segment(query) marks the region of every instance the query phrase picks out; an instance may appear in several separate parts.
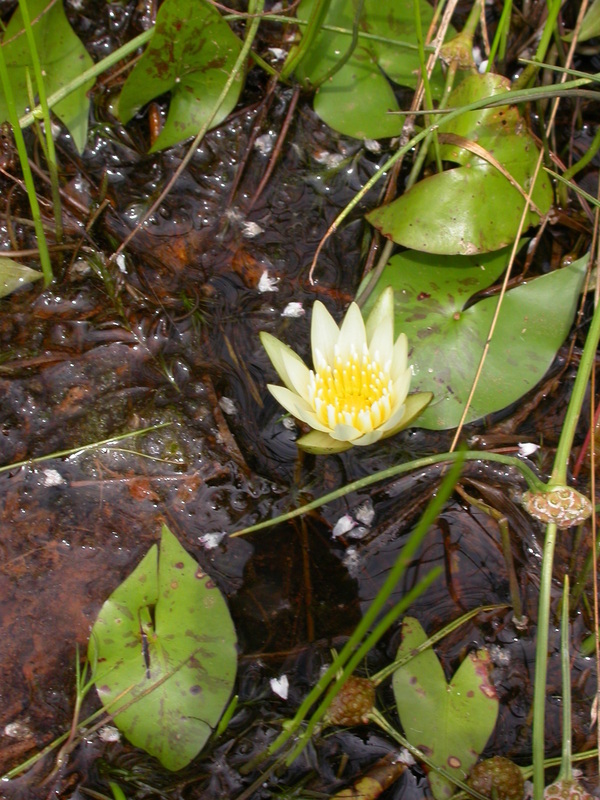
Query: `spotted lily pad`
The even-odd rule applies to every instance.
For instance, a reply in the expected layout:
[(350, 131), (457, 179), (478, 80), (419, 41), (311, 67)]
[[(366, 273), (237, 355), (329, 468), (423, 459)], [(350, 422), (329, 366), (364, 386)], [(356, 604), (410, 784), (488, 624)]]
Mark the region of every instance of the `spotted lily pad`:
[(103, 605), (92, 630), (88, 655), (93, 668), (96, 688), (103, 705), (114, 717), (114, 722), (132, 743), (158, 758), (167, 769), (178, 770), (187, 765), (201, 750), (221, 716), (231, 694), (236, 672), (236, 635), (226, 603), (218, 588), (181, 546), (167, 527), (163, 526), (160, 547), (153, 545), (140, 563)]
[[(416, 37), (414, 0), (365, 0), (363, 11), (360, 19), (358, 41), (350, 57), (342, 67), (319, 86), (314, 103), (315, 111), (332, 129), (356, 138), (379, 138), (399, 135), (402, 129), (404, 118), (398, 114), (399, 108), (391, 81), (412, 88), (416, 87), (420, 74), (420, 67)], [(319, 85), (345, 54), (351, 45), (351, 33), (354, 24), (355, 4), (344, 0), (332, 0), (319, 32), (295, 72), (296, 78), (309, 88)], [(433, 8), (424, 0), (418, 0), (423, 30), (427, 30), (432, 20)], [(444, 86), (441, 71), (438, 66), (431, 77), (432, 93), (439, 97)], [(303, 0), (298, 9), (298, 17), (308, 21), (316, 0)]]
[[(454, 168), (424, 178), (396, 200), (369, 213), (366, 218), (387, 237), (406, 247), (430, 253), (469, 255), (497, 250), (515, 241), (525, 204), (524, 193), (529, 193), (539, 154), (536, 143), (516, 108), (511, 105), (466, 112), (453, 120), (439, 125), (442, 161), (459, 164)], [(510, 83), (500, 75), (474, 73), (466, 77), (450, 96), (449, 107), (459, 107), (509, 90)], [(542, 169), (537, 178), (532, 196), (533, 205), (527, 213), (526, 226), (539, 224), (540, 215), (548, 213), (553, 197), (549, 176)]]
[[(390, 259), (364, 309), (365, 314), (386, 285), (394, 288), (396, 333), (405, 332), (409, 342), (409, 360), (413, 374), (410, 391), (433, 392), (433, 400), (413, 424), (429, 429), (443, 429), (457, 426), (464, 410), (487, 338), (498, 300), (495, 295), (471, 304), (471, 297), (495, 282), (505, 269), (509, 250), (478, 256), (449, 256), (442, 259), (438, 256), (411, 251), (396, 255)], [(525, 282), (506, 292), (482, 373), (466, 419), (470, 422), (506, 407), (524, 395), (542, 379), (567, 335), (574, 318), (588, 260), (586, 256), (567, 267)]]
[[(448, 684), (441, 664), (433, 649), (427, 648), (395, 670), (393, 677), (393, 691), (399, 717), (407, 740), (427, 755), (431, 764), (441, 768), (449, 775), (465, 781), (485, 746), (496, 725), (499, 704), (496, 692), (489, 675), (492, 660), (485, 649), (469, 653)], [(412, 651), (426, 642), (427, 636), (417, 619), (406, 617), (402, 626), (403, 639), (397, 654), (398, 659), (408, 658)], [(431, 769), (428, 776), (432, 792), (436, 800), (446, 800), (454, 793), (455, 785), (447, 778)]]
[[(32, 24), (32, 29), (44, 77), (46, 95), (52, 94), (92, 66), (92, 59), (68, 22), (62, 1), (54, 2), (47, 0), (27, 0), (27, 6)], [(23, 18), (18, 7), (11, 18), (4, 34), (3, 52), (6, 61), (18, 115), (22, 115), (30, 104), (27, 79), (27, 72), (35, 84), (32, 60), (26, 36), (23, 32)], [(91, 80), (72, 92), (53, 107), (53, 111), (70, 132), (79, 151), (83, 150), (87, 136), (89, 108), (90, 103), (87, 93), (95, 81)], [(8, 119), (8, 107), (4, 95), (0, 91), (0, 122)]]
[[(171, 93), (169, 111), (164, 128), (151, 148), (151, 152), (166, 148), (197, 134), (211, 117), (216, 103), (232, 71), (241, 49), (241, 43), (221, 16), (207, 0), (165, 0), (158, 12), (154, 33), (144, 54), (127, 79), (119, 99), (119, 116), (125, 124), (149, 101), (167, 92)], [(234, 107), (239, 97), (243, 82), (243, 75), (238, 75), (221, 105), (210, 122), (210, 128), (219, 125)]]

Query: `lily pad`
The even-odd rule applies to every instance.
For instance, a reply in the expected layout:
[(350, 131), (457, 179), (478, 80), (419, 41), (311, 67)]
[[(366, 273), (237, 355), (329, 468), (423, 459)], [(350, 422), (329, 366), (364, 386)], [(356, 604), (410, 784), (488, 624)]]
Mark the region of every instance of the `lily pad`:
[[(46, 94), (50, 95), (64, 86), (93, 65), (92, 59), (68, 22), (62, 2), (51, 2), (47, 0), (27, 0), (29, 14), (32, 21), (32, 29), (44, 77)], [(3, 38), (3, 50), (14, 95), (17, 112), (20, 117), (30, 105), (27, 83), (27, 71), (33, 80), (33, 67), (27, 39), (23, 32), (23, 19), (18, 7), (11, 18)], [(53, 111), (69, 131), (78, 150), (82, 152), (87, 138), (89, 107), (90, 102), (87, 93), (95, 81), (91, 80), (72, 92), (53, 107)], [(8, 107), (4, 95), (0, 91), (0, 123), (9, 118)]]
[[(528, 194), (540, 151), (515, 106), (503, 107), (466, 112), (455, 119), (440, 125), (441, 156), (444, 161), (457, 163), (461, 166), (428, 177), (420, 181), (396, 200), (369, 213), (366, 218), (387, 237), (407, 247), (429, 253), (470, 255), (498, 250), (514, 241), (525, 205), (524, 193)], [(472, 74), (466, 77), (450, 96), (449, 106), (459, 107), (509, 89), (509, 82), (500, 76)], [(533, 206), (527, 212), (526, 225), (536, 225), (551, 206), (553, 195), (549, 178), (542, 169), (538, 175), (532, 197)]]
[[(577, 33), (577, 41), (580, 43), (587, 41), (600, 35), (600, 0), (594, 0), (588, 8), (585, 14), (581, 25)], [(571, 32), (563, 37), (566, 41), (572, 41), (575, 32)]]
[[(433, 401), (412, 424), (425, 428), (442, 429), (456, 427), (460, 421), (488, 335), (498, 298), (489, 297), (466, 307), (473, 295), (491, 285), (502, 273), (510, 255), (506, 250), (482, 256), (457, 256), (441, 258), (428, 254), (410, 251), (394, 256), (386, 266), (364, 310), (365, 314), (386, 285), (395, 289), (395, 315), (396, 333), (405, 332), (409, 342), (409, 359), (413, 373), (410, 390), (434, 393)], [(506, 293), (482, 373), (466, 419), (470, 422), (502, 409), (519, 399), (541, 380), (567, 335), (572, 324), (588, 261), (586, 256), (567, 267), (525, 282)]]
[(92, 629), (88, 657), (93, 666), (97, 692), (104, 706), (114, 717), (114, 722), (132, 743), (158, 758), (167, 769), (178, 770), (187, 765), (201, 750), (225, 709), (234, 683), (236, 671), (236, 635), (226, 603), (213, 581), (185, 551), (167, 527), (163, 526), (160, 547), (153, 545), (140, 563), (104, 604)]
[[(195, 135), (208, 121), (232, 71), (241, 49), (241, 43), (221, 16), (206, 0), (165, 0), (158, 12), (154, 33), (144, 54), (127, 79), (119, 99), (119, 116), (125, 124), (148, 102), (166, 92), (171, 92), (169, 111), (164, 128), (151, 148), (151, 152), (166, 148)], [(243, 83), (243, 75), (239, 74), (235, 79), (225, 99), (210, 122), (210, 128), (219, 125), (236, 105)]]
[(42, 273), (21, 264), (9, 258), (0, 257), (0, 297), (6, 296), (20, 287), (37, 280), (43, 277)]
[[(355, 4), (342, 0), (332, 0), (323, 24), (329, 27), (343, 29), (349, 33), (321, 28), (296, 70), (296, 77), (308, 87), (319, 86), (315, 99), (315, 112), (334, 130), (356, 138), (379, 138), (399, 135), (405, 118), (397, 113), (400, 109), (390, 81), (415, 89), (420, 75), (420, 65), (416, 42), (414, 0), (366, 0), (360, 20), (357, 44), (347, 62), (321, 85), (318, 86), (351, 47), (351, 33), (354, 23)], [(427, 30), (433, 15), (432, 7), (423, 0), (418, 0), (423, 30)], [(440, 97), (443, 90), (442, 71), (437, 67), (431, 79), (433, 97)], [(315, 0), (303, 0), (298, 9), (299, 19), (309, 19)]]
[[(427, 755), (430, 762), (450, 775), (464, 781), (477, 761), (496, 725), (499, 704), (496, 692), (489, 675), (492, 660), (485, 649), (469, 653), (448, 684), (442, 666), (434, 650), (428, 647), (393, 672), (393, 691), (400, 721), (409, 742)], [(397, 654), (398, 659), (409, 657), (412, 651), (428, 640), (426, 634), (417, 619), (406, 617), (402, 626), (403, 639)], [(430, 769), (428, 776), (432, 792), (436, 800), (446, 800), (454, 793), (455, 785), (443, 776)]]

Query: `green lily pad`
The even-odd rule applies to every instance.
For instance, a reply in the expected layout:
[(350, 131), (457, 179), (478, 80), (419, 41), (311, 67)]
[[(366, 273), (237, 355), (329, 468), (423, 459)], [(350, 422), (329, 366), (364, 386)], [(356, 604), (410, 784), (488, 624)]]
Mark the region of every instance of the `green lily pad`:
[[(62, 2), (51, 2), (47, 0), (27, 0), (29, 15), (32, 21), (32, 29), (44, 77), (46, 94), (50, 95), (64, 86), (93, 65), (92, 59), (68, 22)], [(28, 71), (35, 87), (34, 73), (27, 38), (23, 33), (23, 19), (18, 7), (11, 18), (5, 32), (3, 50), (14, 95), (18, 115), (21, 116), (30, 105), (26, 76)], [(89, 108), (90, 101), (86, 94), (95, 81), (91, 80), (72, 92), (53, 107), (53, 111), (69, 131), (79, 152), (83, 151), (87, 136)], [(0, 122), (6, 121), (9, 117), (6, 99), (0, 91)]]
[[(594, 0), (588, 8), (585, 14), (580, 28), (577, 37), (578, 44), (587, 41), (600, 35), (600, 0)], [(572, 41), (575, 32), (571, 32), (563, 37), (566, 41)]]
[[(429, 648), (419, 653), (402, 666), (396, 669), (393, 676), (393, 691), (400, 721), (408, 741), (426, 754), (432, 764), (443, 769), (448, 774), (464, 781), (477, 761), (496, 725), (499, 704), (495, 689), (489, 678), (491, 663), (490, 655), (484, 650), (469, 653), (448, 684), (442, 666), (433, 649)], [(406, 617), (402, 626), (403, 639), (397, 654), (398, 659), (409, 657), (412, 651), (428, 640), (424, 631), (417, 619)], [(431, 769), (428, 776), (432, 792), (436, 800), (447, 800), (454, 792), (455, 786), (450, 780)]]
[[(465, 307), (472, 296), (492, 284), (504, 270), (510, 253), (506, 250), (482, 256), (457, 256), (441, 258), (428, 254), (410, 251), (394, 256), (386, 266), (364, 310), (366, 314), (383, 288), (390, 285), (395, 291), (395, 313), (396, 333), (405, 332), (409, 342), (409, 359), (413, 373), (411, 391), (433, 391), (433, 401), (412, 424), (431, 429), (453, 428), (459, 424), (478, 366), (497, 304), (497, 297), (490, 297)], [(506, 292), (482, 373), (466, 419), (470, 422), (502, 409), (519, 399), (542, 379), (567, 335), (574, 318), (588, 260), (586, 256), (567, 267), (526, 282)]]
[[(517, 234), (525, 203), (523, 193), (529, 192), (539, 153), (537, 146), (515, 107), (503, 107), (466, 112), (455, 119), (440, 125), (441, 159), (461, 166), (428, 177), (420, 181), (396, 200), (369, 213), (366, 218), (387, 237), (409, 248), (431, 253), (468, 255), (495, 251), (510, 244)], [(502, 76), (473, 74), (466, 77), (450, 96), (449, 106), (458, 107), (508, 90), (509, 83)], [(543, 170), (538, 175), (532, 197), (533, 205), (527, 213), (526, 226), (539, 224), (539, 212), (545, 215), (551, 206), (553, 195), (549, 178)], [(499, 164), (521, 188), (522, 192), (497, 168)], [(463, 140), (469, 146), (460, 146)]]
[(140, 563), (104, 604), (92, 629), (88, 657), (93, 666), (96, 689), (104, 706), (114, 717), (114, 722), (131, 742), (159, 759), (167, 769), (178, 770), (187, 765), (201, 750), (225, 709), (234, 683), (236, 671), (236, 634), (225, 600), (214, 583), (182, 547), (167, 527), (163, 526), (160, 547), (153, 545)]
[(344, 65), (327, 83), (316, 92), (314, 103), (314, 110), (329, 127), (343, 134), (356, 138), (373, 139), (397, 136), (401, 133), (404, 117), (397, 114), (389, 114), (388, 111), (398, 111), (398, 105), (391, 85), (383, 76), (377, 64), (365, 50), (361, 49), (349, 63)]
[[(315, 99), (315, 111), (332, 129), (356, 138), (380, 138), (400, 135), (404, 119), (399, 113), (399, 107), (390, 81), (412, 88), (416, 87), (420, 73), (419, 55), (416, 46), (414, 0), (366, 0), (360, 21), (357, 45), (345, 65), (318, 87)], [(317, 86), (346, 53), (351, 43), (351, 36), (340, 31), (321, 29), (296, 70), (296, 77), (308, 87)], [(344, 0), (332, 0), (323, 24), (353, 31), (355, 5)], [(432, 7), (423, 0), (418, 0), (423, 29), (427, 30), (432, 18)], [(442, 71), (437, 67), (431, 79), (433, 97), (440, 97), (443, 90)], [(299, 19), (309, 19), (315, 0), (303, 0), (298, 9)], [(379, 37), (387, 41), (380, 41), (369, 36)]]
[[(197, 134), (209, 119), (241, 51), (241, 43), (221, 16), (206, 0), (165, 0), (158, 12), (154, 33), (144, 54), (125, 82), (118, 104), (120, 118), (125, 124), (148, 102), (166, 92), (171, 92), (170, 107), (165, 125), (150, 152), (166, 148)], [(227, 95), (210, 123), (210, 128), (218, 126), (236, 105), (243, 83), (243, 75), (239, 74), (235, 79)]]
[(9, 258), (0, 257), (0, 298), (6, 296), (20, 287), (37, 280), (43, 277), (42, 273), (21, 264)]

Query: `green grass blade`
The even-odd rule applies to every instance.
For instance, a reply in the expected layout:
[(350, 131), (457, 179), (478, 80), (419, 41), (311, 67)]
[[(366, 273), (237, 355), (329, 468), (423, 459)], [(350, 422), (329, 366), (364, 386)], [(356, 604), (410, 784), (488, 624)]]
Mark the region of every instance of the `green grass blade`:
[(20, 127), (13, 93), (4, 56), (3, 47), (0, 45), (0, 81), (9, 107), (10, 121), (13, 131), (30, 206), (39, 249), (40, 259), (44, 280), (46, 287), (52, 281), (53, 275), (49, 252), (42, 221), (40, 208), (36, 192), (24, 138)]

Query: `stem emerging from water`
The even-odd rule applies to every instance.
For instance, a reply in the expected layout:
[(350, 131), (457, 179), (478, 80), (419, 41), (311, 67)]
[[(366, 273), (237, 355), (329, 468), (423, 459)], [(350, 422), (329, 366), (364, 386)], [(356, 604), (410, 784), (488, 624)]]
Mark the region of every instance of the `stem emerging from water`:
[[(557, 529), (556, 524), (550, 523), (547, 527), (543, 556), (538, 615), (533, 710), (533, 766), (534, 800), (542, 800), (544, 789), (544, 748), (547, 663), (553, 560)], [(600, 307), (596, 306), (586, 341), (575, 381), (556, 453), (550, 484), (567, 485), (567, 467), (577, 425), (600, 337)]]

